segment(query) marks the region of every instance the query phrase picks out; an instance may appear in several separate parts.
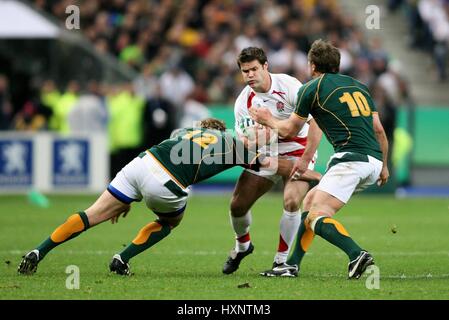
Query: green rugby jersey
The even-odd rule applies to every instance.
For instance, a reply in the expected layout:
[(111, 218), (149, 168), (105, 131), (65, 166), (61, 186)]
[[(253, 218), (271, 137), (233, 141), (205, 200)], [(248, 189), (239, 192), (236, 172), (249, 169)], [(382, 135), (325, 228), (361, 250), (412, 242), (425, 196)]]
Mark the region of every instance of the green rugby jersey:
[(223, 171), (238, 165), (255, 170), (258, 170), (260, 166), (256, 150), (252, 151), (245, 148), (242, 142), (234, 138), (231, 133), (214, 130), (199, 128), (191, 128), (178, 131), (175, 137), (165, 140), (158, 145), (151, 147), (149, 151), (169, 173), (173, 177), (184, 187), (197, 183), (213, 176)]
[(376, 112), (376, 107), (366, 86), (351, 77), (339, 74), (325, 73), (303, 85), (298, 92), (295, 114), (300, 117), (306, 119), (310, 113), (313, 117), (326, 136), (328, 140), (333, 146), (335, 152), (352, 152), (369, 155), (382, 161), (382, 153), (374, 132), (372, 114)]

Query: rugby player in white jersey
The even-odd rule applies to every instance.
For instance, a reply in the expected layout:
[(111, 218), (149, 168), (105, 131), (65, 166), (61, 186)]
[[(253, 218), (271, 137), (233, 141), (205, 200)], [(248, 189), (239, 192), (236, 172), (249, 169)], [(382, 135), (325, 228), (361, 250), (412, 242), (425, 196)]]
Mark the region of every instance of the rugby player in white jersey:
[[(251, 208), (258, 198), (270, 190), (277, 181), (283, 179), (283, 210), (280, 221), (280, 232), (278, 248), (274, 258), (272, 269), (262, 272), (261, 275), (269, 276), (271, 271), (283, 268), (297, 232), (301, 220), (300, 213), (300, 205), (309, 189), (309, 183), (304, 181), (293, 181), (286, 177), (282, 177), (271, 171), (265, 170), (258, 172), (250, 170), (244, 170), (241, 175), (235, 187), (230, 206), (230, 219), (236, 238), (235, 246), (232, 250), (223, 267), (223, 273), (230, 274), (237, 270), (242, 259), (253, 252), (254, 248), (250, 238), (249, 230), (252, 219)], [(285, 74), (273, 74), (268, 71), (268, 64), (266, 55), (262, 49), (254, 47), (249, 47), (242, 50), (237, 60), (243, 79), (247, 85), (242, 91), (236, 100), (234, 109), (237, 134), (243, 135), (242, 129), (250, 118), (249, 108), (268, 107), (275, 118), (282, 119), (287, 119), (294, 110), (297, 99), (297, 93), (302, 84), (297, 79)], [(316, 151), (322, 136), (322, 132), (311, 117), (308, 122), (295, 138), (289, 139), (278, 138), (277, 151), (271, 148), (264, 151), (273, 156), (295, 160), (306, 152), (309, 156), (311, 153), (314, 157), (308, 168), (313, 170), (316, 159)]]

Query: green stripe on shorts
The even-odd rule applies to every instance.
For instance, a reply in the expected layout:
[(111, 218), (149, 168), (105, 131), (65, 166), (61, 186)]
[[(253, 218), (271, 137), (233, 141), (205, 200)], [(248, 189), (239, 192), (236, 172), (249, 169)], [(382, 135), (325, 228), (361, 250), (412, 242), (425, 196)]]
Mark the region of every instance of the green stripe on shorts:
[(369, 162), (368, 155), (364, 154), (357, 153), (351, 152), (346, 152), (342, 157), (336, 158), (336, 157), (331, 160), (328, 164), (327, 168), (326, 172), (327, 171), (333, 166), (339, 163), (346, 162)]

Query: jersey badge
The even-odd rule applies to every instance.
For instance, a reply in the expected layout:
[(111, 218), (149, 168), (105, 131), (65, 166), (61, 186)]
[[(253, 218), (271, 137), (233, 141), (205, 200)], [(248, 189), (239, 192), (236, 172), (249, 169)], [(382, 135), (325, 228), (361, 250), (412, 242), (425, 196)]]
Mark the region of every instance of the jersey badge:
[(279, 101), (276, 103), (276, 107), (278, 112), (282, 112), (284, 111), (284, 107), (285, 107), (283, 102)]

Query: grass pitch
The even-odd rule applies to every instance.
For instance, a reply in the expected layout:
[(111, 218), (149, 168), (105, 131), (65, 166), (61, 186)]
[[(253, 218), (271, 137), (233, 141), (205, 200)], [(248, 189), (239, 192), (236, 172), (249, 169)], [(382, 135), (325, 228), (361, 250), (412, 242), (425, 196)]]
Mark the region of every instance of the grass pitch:
[[(253, 209), (253, 225), (250, 233), (256, 250), (243, 261), (238, 271), (231, 275), (222, 275), (221, 268), (234, 242), (228, 215), (229, 193), (218, 196), (193, 195), (188, 204), (183, 222), (163, 241), (131, 260), (132, 278), (109, 274), (108, 265), (113, 254), (119, 251), (134, 238), (140, 228), (156, 218), (142, 203), (134, 204), (131, 213), (115, 225), (105, 222), (50, 252), (33, 276), (19, 276), (16, 271), (22, 255), (37, 245), (73, 212), (85, 209), (96, 198), (91, 196), (50, 196), (51, 208), (43, 209), (30, 205), (24, 196), (0, 196), (0, 299), (140, 299), (175, 300), (209, 299), (213, 300), (280, 299), (290, 300), (311, 299), (449, 299), (449, 199), (399, 199), (383, 196), (355, 196), (336, 218), (343, 223), (356, 242), (371, 252), (380, 271), (379, 288), (368, 289), (366, 284), (376, 285), (367, 274), (359, 280), (347, 280), (347, 257), (339, 250), (317, 236), (303, 262), (298, 278), (266, 278), (259, 276), (258, 272), (270, 268), (278, 240), (278, 227), (283, 201), (279, 194), (270, 194), (260, 199)], [(67, 274), (66, 267), (76, 265), (80, 271), (80, 288), (72, 290), (66, 289)]]

